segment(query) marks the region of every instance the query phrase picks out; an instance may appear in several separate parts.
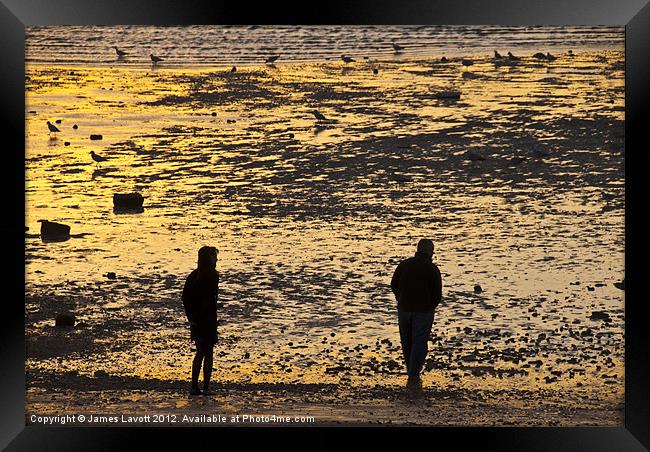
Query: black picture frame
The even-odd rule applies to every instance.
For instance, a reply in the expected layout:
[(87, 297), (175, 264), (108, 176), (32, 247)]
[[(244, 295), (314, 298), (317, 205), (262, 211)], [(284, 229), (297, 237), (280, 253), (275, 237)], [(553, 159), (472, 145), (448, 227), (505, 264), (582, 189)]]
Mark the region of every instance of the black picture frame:
[[(650, 103), (650, 5), (644, 0), (503, 0), (492, 2), (478, 0), (330, 2), (296, 5), (274, 2), (255, 4), (243, 2), (124, 0), (109, 2), (73, 0), (0, 0), (0, 38), (2, 63), (0, 67), (2, 146), (4, 153), (2, 186), (4, 217), (0, 224), (9, 258), (3, 277), (9, 289), (4, 298), (0, 347), (2, 355), (1, 377), (0, 446), (9, 450), (102, 450), (126, 448), (145, 437), (152, 449), (157, 441), (164, 445), (169, 439), (197, 435), (186, 428), (110, 428), (25, 426), (24, 323), (24, 247), (17, 234), (24, 234), (20, 220), (25, 214), (25, 189), (24, 140), (25, 135), (24, 70), (25, 66), (24, 27), (29, 25), (118, 24), (164, 25), (215, 24), (387, 24), (626, 25), (626, 124), (625, 163), (626, 215), (625, 224), (626, 309), (625, 428), (455, 428), (417, 429), (417, 442), (430, 441), (439, 446), (443, 440), (454, 440), (456, 449), (469, 445), (485, 450), (634, 451), (650, 447), (650, 376), (647, 315), (643, 308), (641, 263), (646, 245), (643, 235), (642, 212), (645, 180), (643, 154), (649, 152), (644, 128)], [(308, 440), (318, 448), (337, 441), (328, 429), (292, 428), (282, 432), (287, 447), (295, 446), (295, 432), (308, 432), (314, 437)], [(380, 441), (394, 433), (384, 428), (364, 437)], [(222, 437), (224, 430), (200, 429), (205, 435)], [(257, 437), (257, 433), (241, 441), (240, 446)], [(242, 436), (238, 429), (229, 429), (232, 436)], [(266, 432), (278, 432), (267, 427)]]

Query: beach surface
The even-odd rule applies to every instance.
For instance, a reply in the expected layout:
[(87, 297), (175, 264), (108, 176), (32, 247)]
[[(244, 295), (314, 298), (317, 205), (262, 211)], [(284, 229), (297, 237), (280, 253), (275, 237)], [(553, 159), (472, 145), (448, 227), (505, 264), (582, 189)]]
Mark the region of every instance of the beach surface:
[[(317, 424), (526, 425), (623, 425), (624, 400), (624, 291), (618, 287), (624, 278), (624, 55), (622, 42), (600, 50), (573, 48), (574, 56), (550, 48), (557, 61), (536, 60), (529, 51), (515, 66), (496, 65), (490, 53), (453, 57), (442, 63), (439, 55), (357, 56), (355, 62), (317, 61), (214, 67), (28, 64), (26, 70), (26, 335), (27, 423), (32, 414), (262, 414), (313, 416)], [(406, 391), (394, 300), (389, 285), (395, 265), (412, 254), (420, 237), (431, 237), (443, 278), (443, 301), (437, 310), (420, 394)], [(195, 266), (198, 247), (209, 244), (219, 248), (220, 294), (220, 340), (215, 349), (214, 397), (188, 398), (192, 350), (180, 296), (185, 278)], [(143, 213), (113, 212), (113, 194), (136, 191), (145, 197)], [(71, 238), (61, 242), (42, 241), (39, 230), (42, 218), (71, 225)], [(55, 327), (56, 314), (71, 311), (77, 316), (75, 327)], [(440, 92), (460, 91), (460, 99), (439, 99)], [(110, 159), (98, 165), (89, 156), (91, 150)], [(48, 135), (47, 120), (60, 127), (56, 137)], [(318, 122), (314, 109), (329, 119)]]

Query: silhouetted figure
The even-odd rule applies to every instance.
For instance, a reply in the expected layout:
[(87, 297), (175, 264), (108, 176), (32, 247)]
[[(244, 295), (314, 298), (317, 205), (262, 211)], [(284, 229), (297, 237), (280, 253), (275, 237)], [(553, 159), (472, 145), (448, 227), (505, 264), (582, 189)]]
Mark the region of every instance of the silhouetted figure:
[(428, 239), (420, 239), (415, 256), (400, 262), (395, 271), (391, 281), (391, 287), (398, 303), (398, 318), (401, 344), (407, 369), (409, 386), (417, 386), (421, 385), (420, 375), (428, 350), (427, 346), (434, 318), (434, 312), (442, 297), (442, 284), (440, 271), (432, 261), (434, 246), (432, 241)]
[[(190, 395), (196, 395), (201, 394), (210, 395), (209, 386), (213, 363), (213, 348), (217, 340), (217, 306), (219, 275), (216, 268), (218, 250), (214, 247), (204, 246), (198, 252), (198, 267), (191, 272), (185, 283), (182, 296), (182, 300), (191, 330), (191, 338), (196, 346), (196, 352), (192, 365), (192, 381)], [(199, 389), (198, 380), (202, 364), (203, 364), (203, 392)]]

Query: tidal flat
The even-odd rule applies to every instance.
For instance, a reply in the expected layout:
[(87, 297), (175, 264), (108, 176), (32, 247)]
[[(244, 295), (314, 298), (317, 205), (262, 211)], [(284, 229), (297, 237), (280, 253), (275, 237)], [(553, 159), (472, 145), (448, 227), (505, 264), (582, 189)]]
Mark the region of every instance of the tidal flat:
[[(624, 54), (622, 49), (556, 52), (557, 61), (540, 61), (524, 54), (516, 66), (497, 66), (490, 54), (471, 55), (473, 65), (464, 66), (460, 57), (441, 62), (439, 57), (372, 58), (348, 64), (332, 61), (215, 68), (26, 65), (26, 337), (27, 413), (263, 413), (312, 415), (321, 424), (528, 425), (623, 425), (624, 400), (624, 291), (614, 285), (624, 280)], [(388, 285), (397, 262), (412, 255), (419, 237), (432, 238), (443, 279), (443, 300), (436, 312), (420, 394), (405, 393), (395, 300)], [(218, 247), (220, 341), (215, 348), (215, 397), (188, 398), (192, 346), (180, 296), (185, 278), (195, 266), (198, 247), (208, 244)], [(44, 243), (38, 232), (41, 218), (71, 225), (70, 240)], [(145, 197), (143, 213), (114, 213), (112, 194), (138, 192)], [(75, 327), (55, 327), (56, 314), (74, 311)], [(437, 94), (451, 90), (461, 91), (459, 100), (439, 99)], [(48, 136), (47, 121), (56, 122), (61, 132)], [(109, 159), (98, 165), (89, 155), (91, 150)], [(316, 120), (314, 109), (328, 119)]]

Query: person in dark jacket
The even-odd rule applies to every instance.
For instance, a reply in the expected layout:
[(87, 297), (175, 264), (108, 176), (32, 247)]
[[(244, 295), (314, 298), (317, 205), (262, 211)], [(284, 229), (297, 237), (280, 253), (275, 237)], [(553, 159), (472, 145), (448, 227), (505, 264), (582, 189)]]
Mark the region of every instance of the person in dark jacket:
[[(219, 275), (216, 269), (218, 251), (215, 247), (205, 246), (198, 251), (198, 266), (187, 278), (183, 289), (182, 300), (190, 327), (190, 336), (196, 346), (196, 352), (192, 365), (192, 380), (190, 394), (195, 395), (203, 394), (208, 395), (212, 394), (209, 389), (210, 380), (213, 364), (213, 348), (217, 340), (217, 306)], [(203, 364), (203, 392), (199, 389), (198, 380), (202, 364)]]
[(391, 281), (391, 288), (396, 298), (398, 305), (398, 319), (401, 343), (407, 370), (409, 386), (421, 386), (420, 374), (428, 351), (428, 342), (434, 318), (435, 309), (442, 300), (442, 283), (440, 271), (432, 261), (434, 250), (433, 242), (428, 239), (421, 239), (418, 244), (415, 256), (402, 261), (396, 268)]

